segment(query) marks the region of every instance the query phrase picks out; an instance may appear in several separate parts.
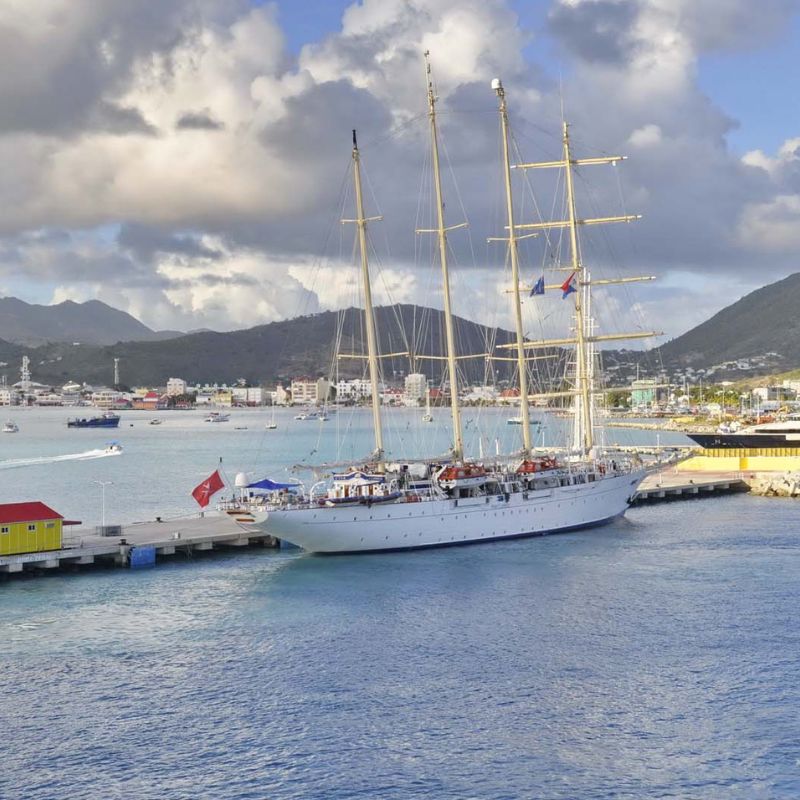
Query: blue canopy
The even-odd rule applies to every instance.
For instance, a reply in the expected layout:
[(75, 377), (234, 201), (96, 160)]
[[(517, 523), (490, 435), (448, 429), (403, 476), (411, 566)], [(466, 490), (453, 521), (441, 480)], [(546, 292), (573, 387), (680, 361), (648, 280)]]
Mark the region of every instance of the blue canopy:
[(297, 483), (280, 483), (267, 478), (265, 478), (250, 484), (245, 488), (252, 489), (259, 489), (271, 491), (287, 489), (288, 490), (295, 490), (300, 488), (301, 484)]

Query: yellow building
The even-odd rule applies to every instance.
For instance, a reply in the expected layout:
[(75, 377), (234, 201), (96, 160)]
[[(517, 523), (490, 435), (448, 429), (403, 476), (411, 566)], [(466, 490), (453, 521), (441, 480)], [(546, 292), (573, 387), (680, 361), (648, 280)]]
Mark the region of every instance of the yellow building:
[(43, 503), (37, 501), (9, 504), (0, 504), (0, 556), (62, 549), (62, 531), (63, 517)]

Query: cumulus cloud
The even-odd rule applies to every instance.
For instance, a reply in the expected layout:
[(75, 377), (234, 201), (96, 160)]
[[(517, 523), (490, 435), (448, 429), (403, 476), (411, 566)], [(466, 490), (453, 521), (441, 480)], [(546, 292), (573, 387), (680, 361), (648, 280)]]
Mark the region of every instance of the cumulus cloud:
[[(561, 103), (570, 117), (577, 155), (621, 151), (632, 157), (617, 168), (586, 168), (577, 174), (581, 213), (635, 211), (646, 217), (634, 228), (607, 232), (599, 248), (587, 242), (583, 253), (593, 268), (687, 275), (726, 274), (730, 295), (740, 290), (736, 278), (759, 266), (758, 283), (793, 270), (800, 187), (797, 131), (773, 156), (757, 150), (739, 158), (727, 148), (726, 135), (736, 123), (697, 86), (698, 61), (705, 53), (767, 46), (797, 10), (795, 0), (769, 0), (754, 14), (748, 0), (552, 0), (546, 33), (568, 67), (560, 89), (511, 8), (505, 0), (362, 0), (346, 9), (340, 30), (305, 46), (295, 58), (286, 51), (278, 10), (240, 0), (173, 0), (169, 3), (74, 0), (1, 0), (0, 41), (7, 67), (0, 76), (0, 189), (0, 281), (49, 288), (54, 298), (99, 296), (159, 327), (238, 327), (344, 304), (355, 284), (341, 263), (349, 263), (350, 231), (341, 231), (336, 217), (352, 215), (347, 175), (350, 128), (358, 128), (367, 169), (369, 210), (386, 218), (373, 234), (384, 263), (380, 299), (439, 303), (435, 282), (418, 262), (429, 263), (430, 244), (413, 233), (431, 219), (425, 156), (427, 141), (421, 51), (432, 51), (444, 138), (449, 223), (470, 219), (472, 234), (452, 236), (461, 312), (506, 321), (502, 291), (487, 289), (502, 264), (502, 248), (486, 249), (480, 242), (502, 230), (496, 104), (487, 81), (499, 74), (506, 84), (521, 158), (558, 157)], [(647, 289), (642, 307), (665, 319), (670, 333), (689, 320), (669, 290)], [(553, 237), (525, 247), (526, 271), (534, 272), (560, 245)], [(559, 214), (547, 176), (527, 176), (538, 193), (543, 217)], [(531, 200), (520, 191), (520, 214), (536, 218)], [(718, 292), (717, 306), (737, 298)], [(325, 249), (334, 251), (331, 262), (319, 262)]]

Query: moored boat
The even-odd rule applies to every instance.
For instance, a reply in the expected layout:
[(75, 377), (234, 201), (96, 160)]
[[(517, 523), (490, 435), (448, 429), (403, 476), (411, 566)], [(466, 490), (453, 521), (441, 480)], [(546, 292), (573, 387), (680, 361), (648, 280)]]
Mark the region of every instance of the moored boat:
[(205, 422), (216, 423), (222, 423), (230, 421), (230, 415), (226, 413), (218, 412), (214, 411), (209, 413), (204, 420)]
[(756, 449), (775, 448), (796, 449), (800, 453), (800, 418), (791, 418), (783, 421), (771, 422), (753, 425), (735, 431), (729, 430), (723, 430), (713, 433), (686, 433), (690, 438), (705, 449)]
[(120, 416), (111, 412), (106, 412), (102, 415), (88, 418), (72, 418), (67, 421), (67, 426), (71, 428), (115, 428), (119, 426)]
[(9, 420), (4, 423), (2, 430), (3, 433), (15, 433), (19, 431), (19, 427), (17, 425), (14, 421)]

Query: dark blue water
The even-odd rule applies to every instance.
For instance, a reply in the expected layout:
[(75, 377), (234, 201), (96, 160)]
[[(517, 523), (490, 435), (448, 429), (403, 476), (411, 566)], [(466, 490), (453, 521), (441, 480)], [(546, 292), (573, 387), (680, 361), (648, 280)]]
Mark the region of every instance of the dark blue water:
[(485, 798), (797, 798), (800, 794), (800, 552), (797, 502), (738, 496), (634, 509), (624, 521), (591, 532), (427, 552), (330, 558), (263, 551), (180, 562), (143, 572), (110, 571), (0, 583), (0, 795), (4, 798)]

